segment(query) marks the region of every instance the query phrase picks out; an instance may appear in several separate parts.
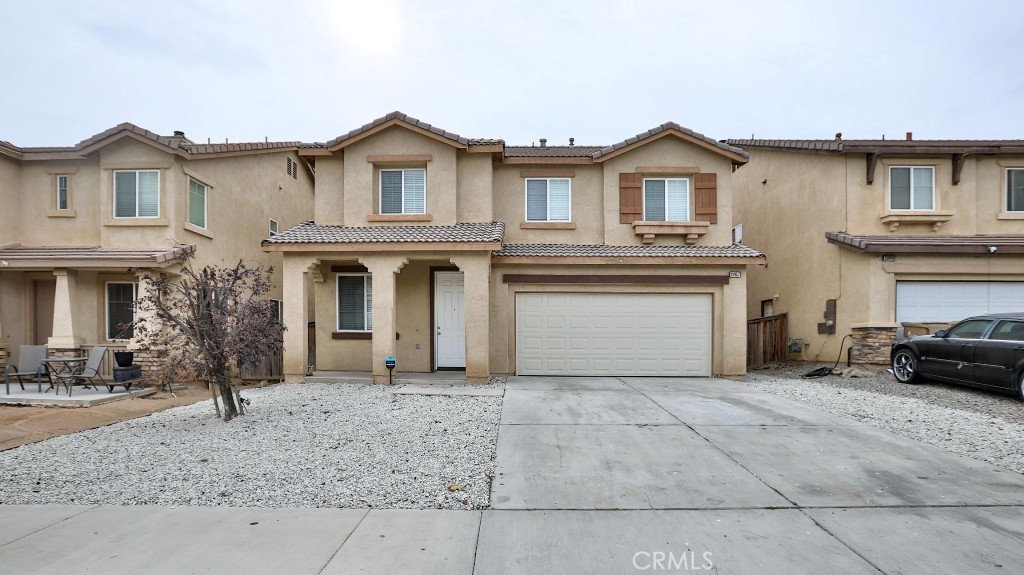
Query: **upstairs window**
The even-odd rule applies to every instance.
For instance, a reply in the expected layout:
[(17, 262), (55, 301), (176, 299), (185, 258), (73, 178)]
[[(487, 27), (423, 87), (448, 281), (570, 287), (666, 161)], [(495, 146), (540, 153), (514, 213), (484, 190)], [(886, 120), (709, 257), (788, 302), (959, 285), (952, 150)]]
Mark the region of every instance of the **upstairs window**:
[(338, 331), (372, 332), (372, 276), (368, 274), (338, 274), (337, 279), (338, 313)]
[(135, 318), (135, 305), (137, 284), (129, 282), (106, 282), (106, 340), (111, 341), (128, 340), (133, 337), (133, 330), (131, 326)]
[(189, 215), (189, 223), (203, 229), (207, 228), (207, 199), (208, 187), (204, 184), (190, 177), (189, 182), (189, 195), (188, 199)]
[(60, 175), (56, 175), (56, 209), (61, 210), (65, 210), (69, 209), (69, 180), (70, 176), (62, 174)]
[(657, 179), (645, 178), (643, 182), (644, 221), (672, 221), (681, 222), (690, 221), (689, 206), (690, 201), (689, 184), (689, 179), (681, 178), (661, 178)]
[(571, 187), (570, 178), (547, 178), (545, 179), (526, 179), (526, 221), (570, 221)]
[(381, 169), (380, 174), (380, 214), (425, 214), (425, 169), (418, 168), (416, 169)]
[(935, 210), (934, 167), (896, 167), (889, 167), (889, 210)]
[(114, 171), (114, 218), (159, 218), (160, 184), (159, 170)]
[(279, 224), (277, 220), (273, 219), (269, 219), (269, 232), (270, 236), (275, 236), (279, 234)]
[(1020, 212), (1024, 211), (1024, 168), (1007, 169), (1007, 211), (1016, 212)]

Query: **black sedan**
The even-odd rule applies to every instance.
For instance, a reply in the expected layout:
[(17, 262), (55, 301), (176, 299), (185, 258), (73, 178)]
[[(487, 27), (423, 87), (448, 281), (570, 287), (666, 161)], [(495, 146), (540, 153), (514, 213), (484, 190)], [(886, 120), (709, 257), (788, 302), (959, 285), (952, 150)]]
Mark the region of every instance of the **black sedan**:
[(940, 330), (933, 335), (917, 337), (895, 343), (891, 351), (891, 366), (896, 379), (903, 383), (915, 383), (924, 378), (1015, 394), (1024, 399), (1024, 313), (1007, 313), (971, 317), (957, 323), (947, 330)]

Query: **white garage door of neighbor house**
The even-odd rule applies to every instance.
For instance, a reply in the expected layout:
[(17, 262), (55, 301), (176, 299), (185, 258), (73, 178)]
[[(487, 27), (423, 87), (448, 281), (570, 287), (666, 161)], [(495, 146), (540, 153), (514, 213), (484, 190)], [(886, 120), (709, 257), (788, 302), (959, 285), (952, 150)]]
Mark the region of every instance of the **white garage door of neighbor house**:
[(896, 322), (952, 322), (974, 315), (993, 313), (1024, 311), (1024, 282), (952, 282), (898, 281), (896, 293)]
[(522, 293), (516, 295), (516, 374), (524, 375), (698, 376), (711, 376), (711, 296), (707, 294), (620, 294)]

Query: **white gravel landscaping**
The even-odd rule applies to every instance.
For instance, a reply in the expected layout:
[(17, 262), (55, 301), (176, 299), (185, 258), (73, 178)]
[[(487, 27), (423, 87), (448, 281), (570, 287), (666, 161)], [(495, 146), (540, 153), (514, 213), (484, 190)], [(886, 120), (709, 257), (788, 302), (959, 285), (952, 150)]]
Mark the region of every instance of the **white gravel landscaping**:
[(1013, 397), (955, 386), (927, 382), (919, 385), (898, 384), (888, 372), (880, 369), (872, 378), (848, 379), (832, 376), (819, 379), (802, 379), (799, 375), (817, 367), (812, 365), (751, 372), (746, 379), (747, 386), (801, 402), (833, 414), (846, 417), (960, 454), (982, 460), (1019, 473), (1024, 473), (1024, 403)]
[(250, 401), (247, 414), (226, 424), (215, 416), (210, 401), (174, 408), (146, 417), (23, 446), (0, 453), (0, 504), (91, 504), (219, 506), (479, 509), (488, 507), (502, 397), (397, 395), (388, 387), (345, 384), (303, 384), (242, 391)]

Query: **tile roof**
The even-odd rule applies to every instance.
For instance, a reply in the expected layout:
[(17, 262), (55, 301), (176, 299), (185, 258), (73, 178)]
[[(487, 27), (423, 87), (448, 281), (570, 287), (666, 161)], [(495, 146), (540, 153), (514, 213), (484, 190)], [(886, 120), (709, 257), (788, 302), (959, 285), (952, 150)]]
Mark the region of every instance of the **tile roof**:
[(505, 226), (503, 222), (497, 221), (486, 223), (465, 223), (448, 226), (367, 226), (356, 227), (327, 225), (317, 225), (312, 221), (307, 221), (284, 232), (264, 240), (263, 245), (283, 244), (378, 243), (444, 243), (448, 242), (469, 243), (483, 243), (502, 242)]
[(358, 136), (383, 124), (396, 120), (415, 126), (461, 145), (481, 145), (504, 144), (504, 140), (492, 139), (470, 139), (429, 124), (398, 111), (394, 111), (334, 139), (327, 142), (326, 147), (333, 147), (347, 140)]
[(746, 148), (755, 148), (812, 152), (822, 152), (839, 154), (846, 153), (865, 153), (886, 151), (904, 153), (923, 153), (927, 154), (944, 153), (1024, 153), (1024, 140), (888, 140), (880, 139), (876, 140), (774, 139), (727, 139), (725, 143)]
[(678, 131), (705, 142), (727, 152), (747, 158), (748, 154), (740, 148), (718, 141), (673, 122), (667, 122), (659, 126), (622, 141), (603, 148), (594, 154), (595, 159), (613, 152), (668, 130), (673, 130)]
[(575, 145), (573, 146), (505, 146), (504, 151), (505, 157), (591, 157), (606, 146), (585, 146)]
[[(1024, 235), (974, 235), (970, 236), (936, 235), (853, 235), (842, 232), (826, 232), (825, 236), (830, 243), (858, 251), (872, 253), (946, 253), (1001, 254), (1012, 253), (1017, 254), (1024, 253)], [(995, 247), (996, 251), (992, 252), (990, 247)]]
[(129, 264), (136, 266), (163, 264), (173, 261), (181, 256), (195, 251), (195, 245), (179, 244), (172, 247), (146, 248), (104, 248), (96, 246), (47, 246), (35, 247), (16, 245), (0, 246), (0, 258), (4, 263), (4, 267), (22, 267), (51, 265), (60, 261), (66, 265), (88, 267), (92, 264), (107, 263), (116, 263), (121, 268)]
[(734, 244), (727, 246), (649, 245), (629, 245), (625, 246), (611, 245), (534, 244), (506, 244), (493, 255), (500, 257), (668, 257), (699, 257), (716, 258), (723, 257), (746, 258), (762, 258), (763, 254), (742, 244)]
[(195, 155), (268, 150), (287, 149), (296, 149), (303, 146), (301, 142), (293, 141), (283, 141), (281, 142), (264, 142), (242, 143), (206, 144), (183, 143), (179, 146)]

